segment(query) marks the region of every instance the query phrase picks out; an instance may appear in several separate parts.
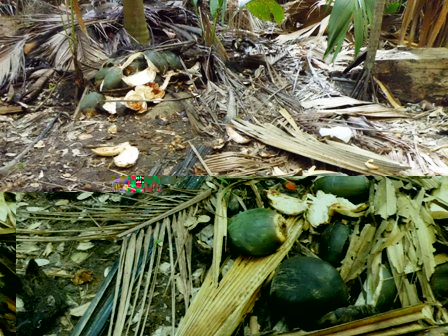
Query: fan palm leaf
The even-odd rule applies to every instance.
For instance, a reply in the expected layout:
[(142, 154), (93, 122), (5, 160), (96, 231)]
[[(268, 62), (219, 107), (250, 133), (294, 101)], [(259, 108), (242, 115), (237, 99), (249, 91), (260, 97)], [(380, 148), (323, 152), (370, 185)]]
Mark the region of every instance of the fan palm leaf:
[(9, 37), (5, 36), (0, 38), (0, 87), (4, 82), (18, 77), (21, 69), (24, 69), (25, 59), (23, 51), (27, 38), (26, 36), (19, 36)]

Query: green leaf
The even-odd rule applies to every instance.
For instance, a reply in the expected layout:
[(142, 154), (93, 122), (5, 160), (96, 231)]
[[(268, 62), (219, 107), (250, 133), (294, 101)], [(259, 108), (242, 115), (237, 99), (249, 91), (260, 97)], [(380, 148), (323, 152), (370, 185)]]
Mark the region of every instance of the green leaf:
[(333, 61), (340, 50), (341, 50), (343, 42), (348, 31), (352, 20), (356, 5), (356, 1), (352, 0), (335, 0), (333, 8), (330, 17), (328, 27), (329, 34), (328, 35), (328, 44), (326, 52), (325, 50), (324, 58), (328, 56), (329, 54), (334, 53)]
[(341, 49), (345, 38), (352, 22), (353, 22), (355, 42), (355, 55), (358, 54), (362, 46), (367, 35), (369, 25), (373, 20), (373, 13), (375, 0), (335, 0), (328, 27), (328, 45), (324, 55), (326, 58), (329, 54), (333, 54), (333, 62)]
[(365, 9), (367, 13), (367, 18), (369, 23), (373, 23), (374, 17), (374, 12), (375, 0), (366, 0), (362, 1), (365, 3)]
[(213, 19), (215, 19), (217, 15), (221, 12), (223, 15), (224, 13), (226, 8), (226, 4), (225, 0), (210, 0), (210, 12)]
[(284, 18), (284, 12), (282, 7), (274, 0), (253, 0), (246, 4), (246, 8), (251, 12), (251, 14), (260, 19), (266, 21), (275, 21), (279, 26)]
[(227, 4), (227, 0), (220, 0), (221, 5), (220, 5), (222, 9), (221, 12), (220, 18), (221, 22), (221, 24), (225, 25), (226, 21), (225, 19), (226, 13)]
[[(220, 5), (222, 4), (222, 1), (218, 0), (210, 0), (210, 12), (213, 19), (215, 17), (217, 13), (220, 8)], [(221, 4), (219, 3), (221, 2)]]
[(92, 196), (93, 194), (93, 192), (82, 192), (84, 193), (80, 193), (77, 197), (77, 200), (84, 200)]
[(401, 2), (394, 2), (390, 3), (386, 3), (385, 10), (385, 14), (395, 14), (399, 12), (401, 6)]
[(356, 5), (355, 8), (353, 19), (354, 25), (355, 47), (355, 58), (359, 53), (360, 49), (362, 46), (367, 29), (367, 24), (366, 20), (365, 13), (363, 10), (362, 6)]

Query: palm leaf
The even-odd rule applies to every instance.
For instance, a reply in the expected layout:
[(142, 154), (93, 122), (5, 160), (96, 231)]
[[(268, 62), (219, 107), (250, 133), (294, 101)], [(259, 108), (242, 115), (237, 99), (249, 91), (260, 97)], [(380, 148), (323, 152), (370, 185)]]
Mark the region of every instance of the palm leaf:
[(328, 45), (324, 55), (326, 58), (329, 54), (333, 54), (333, 62), (340, 51), (345, 38), (353, 22), (355, 42), (355, 56), (358, 55), (363, 43), (367, 36), (369, 24), (373, 21), (373, 9), (375, 1), (373, 0), (335, 0), (330, 17), (328, 28)]
[[(86, 27), (97, 33), (97, 40), (83, 33), (80, 26), (76, 23), (74, 29), (69, 26), (66, 15), (56, 14), (50, 14), (39, 14), (27, 18), (28, 23), (32, 24), (33, 28), (33, 32), (31, 40), (43, 41), (33, 52), (32, 56), (43, 58), (58, 69), (64, 70), (68, 70), (72, 69), (73, 63), (73, 54), (71, 50), (71, 44), (74, 40), (78, 42), (78, 47), (77, 52), (80, 63), (92, 66), (100, 64), (108, 58), (100, 45), (98, 40), (102, 39), (106, 39), (107, 35), (105, 29), (109, 24), (109, 19), (84, 21)], [(76, 34), (76, 36), (71, 35)]]
[(0, 87), (7, 81), (11, 79), (17, 78), (21, 69), (24, 69), (25, 60), (23, 50), (27, 37), (23, 36), (10, 37), (4, 36), (0, 38)]
[(353, 15), (356, 6), (355, 1), (351, 0), (335, 0), (333, 8), (330, 17), (328, 28), (329, 32), (328, 37), (328, 45), (324, 55), (324, 58), (333, 53), (334, 55), (333, 60), (342, 47), (343, 42), (347, 33), (348, 32)]

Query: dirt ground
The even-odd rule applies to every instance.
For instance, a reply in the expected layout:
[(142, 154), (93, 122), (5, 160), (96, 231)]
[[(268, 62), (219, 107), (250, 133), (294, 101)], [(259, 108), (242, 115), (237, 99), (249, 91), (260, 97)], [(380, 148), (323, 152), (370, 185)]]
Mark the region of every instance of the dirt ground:
[[(177, 99), (168, 94), (165, 101), (155, 105), (148, 113), (138, 114), (128, 111), (111, 116), (105, 112), (86, 117), (81, 115), (81, 120), (71, 121), (78, 101), (74, 95), (70, 78), (59, 78), (58, 87), (54, 94), (44, 91), (41, 96), (51, 95), (40, 111), (14, 115), (9, 118), (10, 123), (0, 123), (0, 131), (6, 141), (5, 146), (1, 147), (0, 165), (8, 163), (13, 157), (19, 153), (50, 124), (54, 123), (44, 138), (40, 140), (4, 181), (4, 187), (19, 191), (111, 191), (114, 176), (123, 175), (201, 175), (206, 173), (199, 164), (182, 167), (184, 161), (193, 155), (193, 164), (199, 160), (192, 153), (190, 144), (196, 148), (203, 146), (207, 152), (213, 151), (212, 147), (220, 145), (219, 140), (227, 138), (223, 126), (214, 124), (201, 106), (193, 99)], [(109, 145), (116, 145), (127, 141), (139, 148), (140, 156), (135, 166), (125, 169), (115, 167), (110, 157), (100, 157), (93, 154), (91, 148)], [(341, 170), (335, 167), (284, 153), (268, 149), (269, 155), (283, 157), (290, 161), (290, 165), (309, 166), (314, 165), (321, 169)], [(198, 132), (191, 126), (198, 123), (190, 118), (199, 119), (203, 125), (212, 124), (208, 128), (209, 134)], [(229, 142), (223, 151), (236, 152), (241, 151), (241, 145)], [(117, 133), (112, 134), (107, 130), (114, 125), (118, 127)], [(181, 92), (180, 96), (189, 97), (189, 95)], [(194, 115), (186, 113), (194, 110)], [(218, 148), (214, 153), (220, 153)]]
[[(111, 191), (113, 176), (122, 175), (169, 175), (173, 169), (185, 156), (189, 141), (197, 146), (203, 143), (209, 143), (212, 139), (202, 137), (194, 133), (189, 124), (182, 102), (176, 100), (164, 102), (156, 106), (153, 111), (142, 115), (138, 115), (126, 112), (112, 117), (100, 112), (92, 118), (71, 122), (78, 101), (73, 95), (70, 79), (62, 79), (54, 98), (50, 98), (41, 111), (13, 117), (12, 123), (17, 127), (11, 127), (6, 123), (1, 124), (1, 133), (5, 136), (6, 144), (2, 148), (1, 163), (6, 164), (13, 155), (21, 152), (28, 141), (38, 136), (42, 130), (56, 118), (54, 125), (46, 136), (33, 149), (12, 175), (25, 179), (22, 186), (17, 185), (17, 190), (35, 191), (50, 190), (78, 190)], [(136, 166), (128, 169), (117, 168), (111, 162), (111, 158), (98, 157), (92, 154), (90, 148), (106, 145), (117, 144), (127, 142), (138, 146), (141, 154)], [(108, 133), (108, 128), (112, 125), (118, 126), (118, 132), (112, 135)]]

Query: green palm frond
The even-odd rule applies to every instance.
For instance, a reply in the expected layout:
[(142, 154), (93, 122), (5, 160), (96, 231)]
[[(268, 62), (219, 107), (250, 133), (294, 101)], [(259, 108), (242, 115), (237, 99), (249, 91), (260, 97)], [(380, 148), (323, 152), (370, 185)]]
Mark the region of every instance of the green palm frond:
[(335, 0), (328, 3), (334, 2), (332, 11), (330, 17), (328, 28), (328, 45), (324, 55), (324, 57), (328, 57), (328, 55), (333, 54), (333, 62), (341, 49), (347, 33), (353, 24), (354, 29), (355, 45), (355, 56), (359, 53), (361, 47), (367, 35), (368, 27), (373, 19), (373, 10), (374, 0)]

